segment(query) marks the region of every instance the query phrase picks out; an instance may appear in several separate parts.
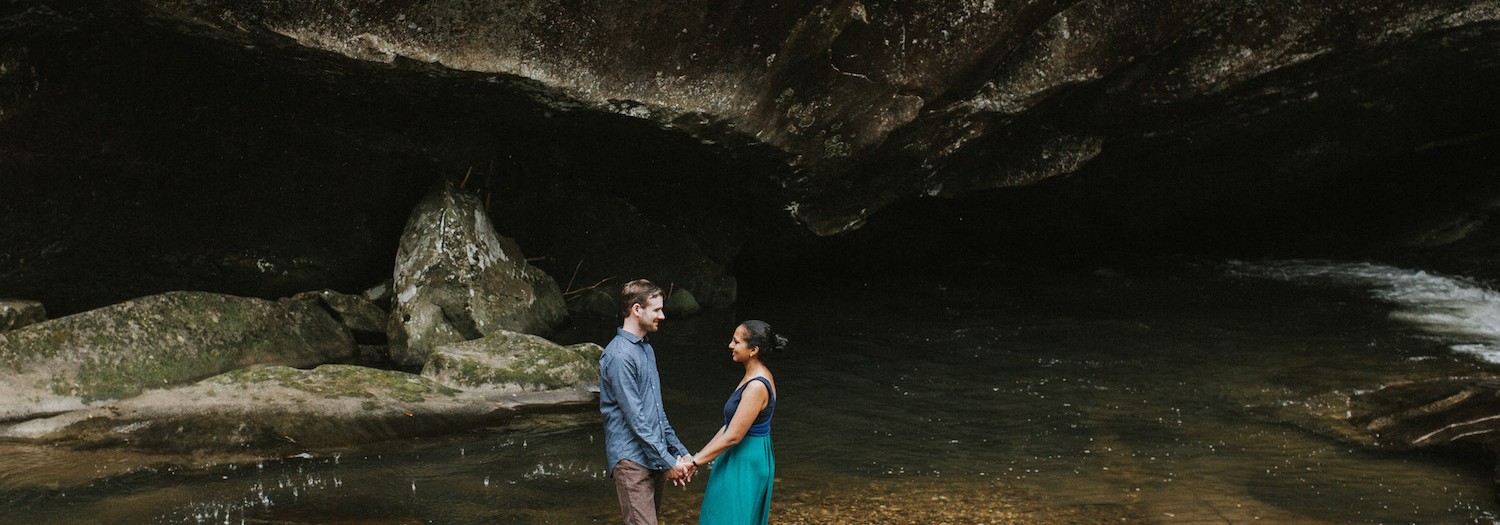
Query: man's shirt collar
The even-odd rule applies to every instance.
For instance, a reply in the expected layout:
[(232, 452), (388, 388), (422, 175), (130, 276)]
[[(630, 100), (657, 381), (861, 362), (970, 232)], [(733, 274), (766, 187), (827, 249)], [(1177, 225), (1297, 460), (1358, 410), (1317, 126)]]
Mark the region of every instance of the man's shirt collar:
[(620, 326), (617, 330), (617, 335), (623, 338), (629, 342), (636, 345), (643, 345), (647, 343), (649, 336), (643, 337), (638, 336)]

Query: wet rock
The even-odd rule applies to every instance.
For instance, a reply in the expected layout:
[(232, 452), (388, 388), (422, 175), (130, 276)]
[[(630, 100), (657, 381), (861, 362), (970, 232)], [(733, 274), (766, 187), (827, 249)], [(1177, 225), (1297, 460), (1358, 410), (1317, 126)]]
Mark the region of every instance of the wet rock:
[(393, 360), (406, 365), (424, 364), (433, 347), (477, 338), (502, 331), (548, 334), (567, 317), (561, 291), (549, 276), (527, 262), (519, 247), (510, 239), (497, 234), (478, 198), (444, 181), (432, 189), (414, 209), (400, 243), (394, 275), (395, 300), (389, 323)]
[(505, 420), (516, 411), (535, 404), (555, 405), (576, 398), (549, 392), (527, 392), (501, 397), (456, 390), (414, 374), (346, 365), (323, 365), (308, 371), (278, 366), (248, 368), (216, 376), (189, 386), (159, 390), (97, 408), (12, 425), (0, 431), (6, 437), (83, 446), (124, 445), (167, 452), (295, 449), (356, 444), (403, 437), (439, 434)]
[(43, 303), (36, 301), (13, 299), (0, 299), (0, 332), (19, 328), (46, 320), (46, 313)]
[(1440, 450), (1476, 453), (1485, 456), (1495, 469), (1495, 485), (1500, 488), (1500, 435), (1500, 378), (1451, 378), (1386, 385), (1376, 390), (1351, 395), (1347, 422), (1357, 431), (1363, 433), (1367, 444), (1385, 450)]
[(565, 347), (538, 336), (505, 331), (500, 331), (480, 339), (440, 346), (434, 349), (423, 369), (422, 376), (438, 383), (459, 389), (503, 393), (537, 391), (569, 391), (578, 393), (580, 400), (588, 400), (590, 390), (596, 392), (599, 377), (598, 364), (603, 349), (594, 343), (582, 343)]
[(0, 420), (19, 419), (95, 406), (103, 402), (135, 396), (147, 390), (185, 384), (245, 366), (263, 364), (306, 366), (350, 359), (356, 347), (348, 332), (320, 307), (306, 301), (271, 301), (200, 292), (173, 292), (138, 299), (25, 327), (0, 334), (0, 399), (8, 400), (0, 408)]
[(361, 296), (344, 294), (330, 290), (314, 291), (293, 295), (292, 300), (312, 301), (325, 309), (349, 331), (356, 341), (362, 344), (383, 344), (387, 341), (386, 329), (389, 318), (389, 314), (371, 301)]
[(1376, 390), (1351, 395), (1349, 423), (1369, 434), (1376, 446), (1389, 449), (1405, 450), (1452, 446), (1472, 446), (1500, 453), (1500, 378), (1459, 378), (1386, 385)]

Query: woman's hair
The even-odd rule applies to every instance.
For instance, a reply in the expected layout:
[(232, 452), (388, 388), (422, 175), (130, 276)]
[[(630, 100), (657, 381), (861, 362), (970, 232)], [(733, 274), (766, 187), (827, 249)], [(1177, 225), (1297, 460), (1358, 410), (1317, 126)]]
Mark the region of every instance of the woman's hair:
[(646, 305), (653, 297), (661, 295), (662, 291), (660, 287), (645, 279), (638, 279), (627, 283), (622, 287), (621, 296), (621, 314), (628, 317), (632, 306), (636, 304)]
[(746, 329), (749, 335), (745, 343), (751, 347), (758, 347), (762, 350), (761, 359), (765, 358), (768, 354), (784, 352), (789, 342), (786, 338), (778, 334), (768, 323), (758, 320), (748, 320), (741, 323)]

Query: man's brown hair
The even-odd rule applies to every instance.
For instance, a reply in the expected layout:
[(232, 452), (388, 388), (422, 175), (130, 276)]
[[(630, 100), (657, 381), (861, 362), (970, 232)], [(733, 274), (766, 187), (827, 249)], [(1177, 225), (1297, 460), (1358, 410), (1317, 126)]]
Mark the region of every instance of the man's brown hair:
[(638, 279), (627, 283), (621, 288), (621, 316), (628, 316), (632, 305), (639, 304), (644, 306), (654, 297), (662, 295), (662, 289), (648, 280), (644, 279)]

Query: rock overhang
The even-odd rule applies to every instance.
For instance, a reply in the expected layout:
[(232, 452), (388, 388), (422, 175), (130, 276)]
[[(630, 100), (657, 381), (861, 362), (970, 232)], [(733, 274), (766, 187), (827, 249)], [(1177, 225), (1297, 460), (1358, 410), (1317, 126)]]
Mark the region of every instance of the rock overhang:
[[(1499, 143), (1493, 122), (1500, 111), (1480, 87), (1500, 79), (1495, 2), (1420, 2), (1387, 7), (1344, 3), (1266, 7), (1214, 0), (1182, 4), (1073, 2), (692, 4), (664, 13), (652, 6), (569, 7), (548, 3), (461, 8), (460, 3), (312, 2), (290, 6), (154, 0), (119, 7), (8, 15), (31, 46), (6, 51), (9, 109), (0, 126), (18, 202), (0, 203), (17, 218), (3, 280), (42, 290), (48, 261), (103, 245), (101, 260), (149, 260), (126, 274), (153, 282), (116, 299), (193, 283), (239, 283), (230, 292), (270, 297), (312, 287), (363, 288), (381, 274), (405, 211), (436, 176), (464, 179), (494, 207), (497, 221), (560, 283), (591, 283), (642, 267), (596, 267), (587, 248), (614, 217), (584, 208), (623, 210), (689, 255), (652, 264), (718, 268), (705, 277), (675, 268), (671, 277), (708, 289), (746, 254), (820, 243), (864, 228), (922, 251), (955, 244), (932, 227), (1027, 251), (1038, 236), (1173, 252), (1211, 248), (1239, 254), (1287, 251), (1316, 255), (1404, 245), (1447, 224), (1482, 224), (1496, 191), (1484, 154)], [(219, 236), (206, 251), (169, 253), (192, 278), (164, 274), (148, 250), (171, 245), (177, 234)], [(75, 194), (63, 173), (81, 173), (96, 198)], [(106, 10), (127, 20), (106, 30), (90, 18)], [(26, 234), (36, 230), (80, 232), (67, 240)], [(185, 215), (200, 219), (196, 234), (171, 223)], [(1430, 161), (1438, 174), (1396, 172)], [(107, 225), (106, 216), (130, 216), (130, 225)], [(244, 220), (211, 219), (226, 207)], [(1421, 193), (1419, 206), (1399, 202)]]

